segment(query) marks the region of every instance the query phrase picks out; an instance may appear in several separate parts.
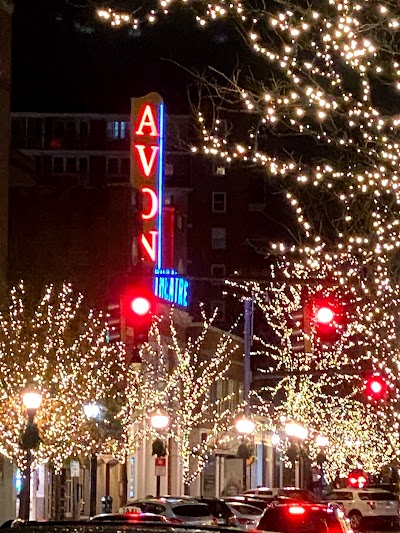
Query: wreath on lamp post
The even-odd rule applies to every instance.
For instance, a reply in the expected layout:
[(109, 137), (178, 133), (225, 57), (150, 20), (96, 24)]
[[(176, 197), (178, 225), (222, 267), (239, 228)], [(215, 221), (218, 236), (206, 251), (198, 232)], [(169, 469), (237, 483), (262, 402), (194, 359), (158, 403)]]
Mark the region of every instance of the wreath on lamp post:
[(158, 437), (153, 441), (152, 446), (152, 455), (156, 455), (158, 457), (165, 457), (167, 454), (167, 450), (164, 441), (160, 438)]
[(40, 436), (38, 427), (36, 423), (32, 422), (33, 423), (28, 423), (24, 431), (21, 436), (20, 440), (22, 449), (25, 450), (38, 449), (40, 444), (42, 440)]
[(249, 442), (242, 442), (239, 446), (237, 452), (237, 457), (242, 459), (246, 459), (246, 460), (253, 456), (254, 450), (252, 444)]

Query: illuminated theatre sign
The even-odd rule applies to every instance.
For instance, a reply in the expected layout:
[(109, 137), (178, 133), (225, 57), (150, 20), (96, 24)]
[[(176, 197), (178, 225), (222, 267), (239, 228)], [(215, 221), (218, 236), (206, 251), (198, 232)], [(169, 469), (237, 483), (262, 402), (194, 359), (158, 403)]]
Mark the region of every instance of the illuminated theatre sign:
[(144, 97), (131, 99), (131, 184), (141, 192), (140, 215), (142, 226), (139, 238), (140, 253), (143, 265), (154, 272), (154, 291), (156, 296), (167, 301), (184, 307), (188, 306), (189, 282), (180, 276), (171, 268), (164, 268), (163, 259), (163, 245), (167, 238), (172, 239), (173, 235), (163, 235), (163, 198), (164, 176), (164, 132), (165, 120), (163, 100), (158, 93), (151, 93)]

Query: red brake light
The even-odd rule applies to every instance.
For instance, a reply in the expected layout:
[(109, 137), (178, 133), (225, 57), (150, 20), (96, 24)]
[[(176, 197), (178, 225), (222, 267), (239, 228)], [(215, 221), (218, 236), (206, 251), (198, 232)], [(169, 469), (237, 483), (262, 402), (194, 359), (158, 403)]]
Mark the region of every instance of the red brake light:
[(301, 515), (305, 513), (305, 509), (304, 507), (296, 506), (290, 506), (288, 510), (289, 514), (296, 515)]

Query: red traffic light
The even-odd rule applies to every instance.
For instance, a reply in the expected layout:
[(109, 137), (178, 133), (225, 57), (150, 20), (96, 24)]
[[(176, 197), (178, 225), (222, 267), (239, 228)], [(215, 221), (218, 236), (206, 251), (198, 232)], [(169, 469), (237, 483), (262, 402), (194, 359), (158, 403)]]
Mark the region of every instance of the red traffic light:
[(377, 400), (383, 399), (386, 395), (388, 390), (388, 385), (386, 381), (379, 375), (374, 375), (367, 378), (364, 382), (365, 392), (369, 398)]
[(135, 315), (143, 316), (149, 313), (151, 309), (151, 302), (149, 298), (142, 296), (136, 296), (138, 297), (133, 297), (133, 298), (130, 302), (130, 307), (133, 313), (137, 314)]
[(332, 308), (327, 305), (322, 305), (316, 309), (316, 314), (315, 318), (317, 323), (322, 324), (328, 324), (332, 323), (335, 317), (335, 313)]
[(122, 319), (127, 327), (131, 328), (131, 332), (128, 336), (133, 334), (133, 341), (136, 346), (148, 340), (148, 334), (151, 326), (155, 300), (155, 296), (149, 287), (145, 285), (141, 285), (137, 284), (126, 288), (121, 298), (121, 305)]

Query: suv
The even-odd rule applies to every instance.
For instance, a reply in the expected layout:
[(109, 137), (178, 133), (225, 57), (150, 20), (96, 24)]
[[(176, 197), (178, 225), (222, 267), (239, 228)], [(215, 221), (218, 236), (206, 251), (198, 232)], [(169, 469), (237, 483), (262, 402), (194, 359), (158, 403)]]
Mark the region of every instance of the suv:
[(364, 488), (354, 489), (356, 488), (348, 488), (344, 489), (335, 489), (325, 497), (325, 501), (332, 502), (341, 504), (346, 515), (349, 519), (352, 527), (355, 530), (359, 529), (361, 521), (370, 523), (369, 524), (386, 522), (397, 526), (399, 518), (399, 504), (396, 496), (391, 492), (378, 489)]
[(345, 520), (342, 512), (323, 504), (311, 504), (303, 502), (272, 505), (266, 508), (258, 524), (257, 529), (270, 532), (289, 533), (351, 533), (349, 526)]
[(144, 513), (152, 513), (165, 516), (169, 523), (195, 525), (216, 525), (216, 519), (211, 513), (208, 507), (203, 503), (199, 503), (196, 499), (184, 498), (166, 498), (149, 498), (139, 499), (128, 503), (119, 510), (123, 513), (135, 512), (139, 510)]

